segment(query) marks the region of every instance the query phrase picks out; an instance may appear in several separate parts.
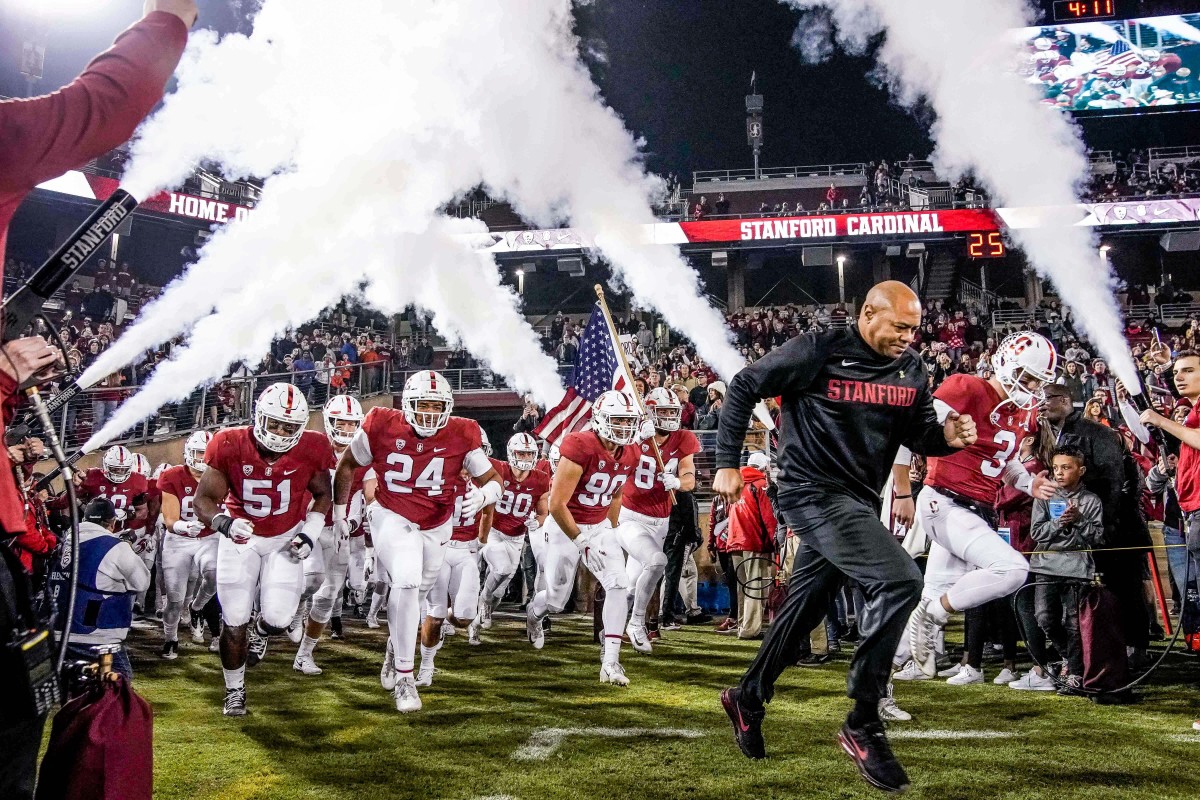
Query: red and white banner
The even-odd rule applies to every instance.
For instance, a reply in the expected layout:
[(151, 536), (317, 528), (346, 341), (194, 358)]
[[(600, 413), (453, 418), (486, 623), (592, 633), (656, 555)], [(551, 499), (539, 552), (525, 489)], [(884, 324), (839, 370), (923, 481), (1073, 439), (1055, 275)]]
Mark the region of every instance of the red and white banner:
[[(176, 192), (163, 192), (141, 202), (137, 210), (161, 213), (214, 223), (221, 223), (244, 218), (252, 209), (248, 207)], [(70, 195), (103, 201), (113, 194), (119, 186), (119, 181), (113, 178), (73, 171), (37, 187)]]
[(689, 243), (853, 238), (863, 236), (918, 235), (958, 232), (988, 232), (1000, 229), (993, 211), (978, 209), (958, 210), (847, 214), (756, 219), (716, 220), (678, 223)]

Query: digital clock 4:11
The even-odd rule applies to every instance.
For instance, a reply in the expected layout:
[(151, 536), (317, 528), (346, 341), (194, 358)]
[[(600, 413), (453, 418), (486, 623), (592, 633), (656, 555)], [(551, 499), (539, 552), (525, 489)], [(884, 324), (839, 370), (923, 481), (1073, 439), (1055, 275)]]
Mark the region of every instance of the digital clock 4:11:
[(1116, 0), (1057, 0), (1054, 4), (1054, 20), (1060, 22), (1065, 21), (1112, 18), (1116, 17)]

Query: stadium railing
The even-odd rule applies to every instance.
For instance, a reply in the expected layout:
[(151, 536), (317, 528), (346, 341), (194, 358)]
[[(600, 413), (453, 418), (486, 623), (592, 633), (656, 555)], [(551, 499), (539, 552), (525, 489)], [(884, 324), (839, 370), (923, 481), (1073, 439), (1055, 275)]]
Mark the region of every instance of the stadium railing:
[[(183, 436), (201, 428), (211, 430), (248, 423), (252, 420), (253, 404), (262, 389), (274, 382), (294, 382), (297, 376), (292, 372), (225, 379), (196, 390), (183, 400), (162, 407), (157, 413), (109, 443), (133, 446)], [(98, 428), (95, 423), (97, 413), (110, 416), (115, 407), (141, 387), (93, 388), (80, 393), (54, 416), (65, 449), (73, 451), (82, 446)], [(391, 365), (385, 361), (340, 367), (351, 371), (350, 379), (340, 392), (314, 380), (308, 394), (310, 410), (318, 410), (331, 394), (350, 394), (357, 397), (368, 397), (391, 393), (390, 378)], [(107, 400), (119, 396), (119, 400)]]
[(1156, 148), (1152, 148), (1148, 151), (1147, 163), (1150, 171), (1154, 171), (1167, 164), (1185, 164), (1193, 161), (1200, 160), (1200, 145), (1191, 145), (1191, 146)]
[[(707, 506), (714, 497), (712, 485), (716, 470), (716, 448), (717, 430), (693, 430), (702, 449), (693, 458), (696, 469), (696, 488), (694, 494), (697, 501), (703, 505), (702, 510), (707, 510)], [(748, 437), (747, 446), (744, 447), (741, 460), (744, 465), (749, 455), (751, 445), (773, 457), (771, 436), (764, 431), (752, 431)]]
[(706, 170), (693, 172), (693, 185), (697, 187), (701, 184), (753, 180), (767, 180), (780, 178), (829, 177), (866, 174), (867, 165), (863, 163), (809, 165), (769, 168), (762, 168), (756, 173), (754, 169), (727, 170)]
[[(410, 366), (403, 369), (396, 369), (391, 374), (391, 390), (395, 392), (402, 390), (405, 382), (410, 376), (425, 369), (434, 369), (447, 379), (453, 392), (511, 390), (503, 377), (486, 368), (476, 368), (454, 369)], [(573, 377), (574, 367), (569, 365), (558, 365), (558, 372), (564, 386), (568, 385)]]

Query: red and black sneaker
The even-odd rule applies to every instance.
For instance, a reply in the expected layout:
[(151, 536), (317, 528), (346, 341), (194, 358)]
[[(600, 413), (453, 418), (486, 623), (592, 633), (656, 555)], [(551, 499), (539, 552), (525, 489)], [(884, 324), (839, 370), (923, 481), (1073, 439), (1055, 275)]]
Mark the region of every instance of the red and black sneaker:
[(725, 689), (721, 694), (721, 702), (733, 725), (734, 739), (745, 756), (752, 759), (766, 759), (765, 745), (761, 729), (765, 713), (764, 709), (753, 710), (740, 702), (741, 690), (736, 687)]
[(871, 785), (883, 791), (896, 794), (906, 791), (910, 785), (906, 772), (893, 755), (882, 722), (875, 721), (856, 728), (847, 722), (839, 733), (838, 740), (844, 750), (854, 761), (864, 779)]

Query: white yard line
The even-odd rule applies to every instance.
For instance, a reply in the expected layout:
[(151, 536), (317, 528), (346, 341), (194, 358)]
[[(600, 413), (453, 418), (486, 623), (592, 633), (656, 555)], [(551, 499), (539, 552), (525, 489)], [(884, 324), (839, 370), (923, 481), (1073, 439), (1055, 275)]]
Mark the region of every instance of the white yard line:
[(645, 737), (698, 739), (703, 736), (703, 732), (687, 729), (659, 728), (622, 728), (588, 727), (586, 728), (549, 728), (535, 730), (528, 741), (511, 756), (515, 760), (530, 761), (547, 759), (559, 749), (567, 737), (571, 736), (619, 739)]
[(1017, 734), (999, 731), (977, 730), (923, 730), (899, 731), (893, 730), (888, 732), (888, 739), (927, 740), (992, 739), (1011, 738)]

